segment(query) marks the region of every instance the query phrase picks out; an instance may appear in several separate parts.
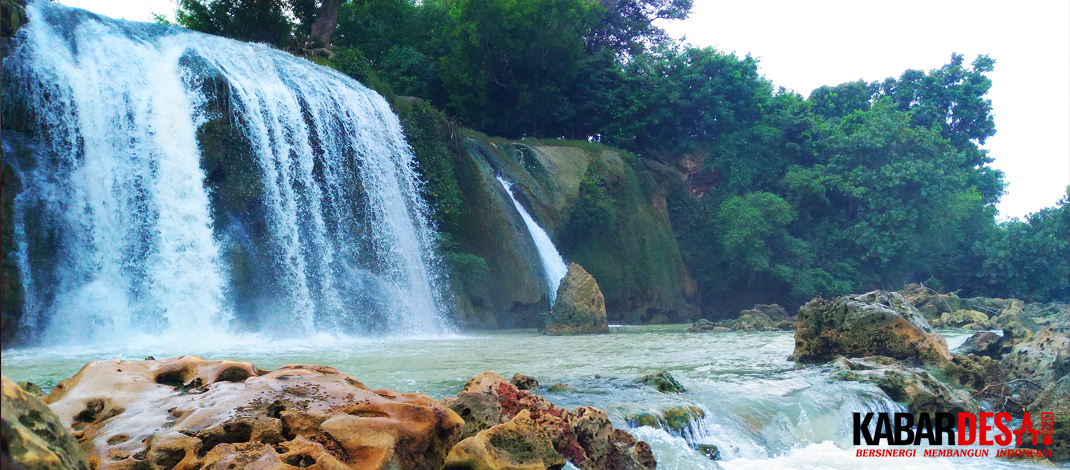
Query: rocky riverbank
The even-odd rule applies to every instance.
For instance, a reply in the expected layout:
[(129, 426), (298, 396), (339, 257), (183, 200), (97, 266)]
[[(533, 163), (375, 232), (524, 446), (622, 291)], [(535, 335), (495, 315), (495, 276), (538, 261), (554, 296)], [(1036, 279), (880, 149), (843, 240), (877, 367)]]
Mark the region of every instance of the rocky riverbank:
[(657, 467), (649, 446), (622, 429), (614, 429), (604, 411), (589, 406), (565, 411), (542, 397), (517, 387), (491, 371), (474, 377), (457, 396), (437, 401), (425, 395), (369, 388), (353, 377), (326, 366), (293, 365), (266, 372), (247, 362), (206, 360), (194, 355), (171, 359), (135, 361), (111, 360), (93, 362), (40, 399), (4, 378), (3, 434), (5, 458), (25, 468), (134, 469), (254, 468), (379, 469), (455, 469), (561, 468), (566, 459), (583, 470), (618, 469), (650, 470)]

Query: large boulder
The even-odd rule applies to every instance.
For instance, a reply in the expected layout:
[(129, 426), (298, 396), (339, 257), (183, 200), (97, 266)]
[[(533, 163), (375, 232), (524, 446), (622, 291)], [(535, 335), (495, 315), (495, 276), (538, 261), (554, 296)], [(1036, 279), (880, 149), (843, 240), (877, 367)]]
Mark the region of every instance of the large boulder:
[[(571, 411), (557, 407), (541, 396), (519, 389), (494, 372), (484, 372), (471, 379), (457, 396), (444, 398), (441, 402), (464, 419), (461, 438), (468, 439), (496, 426), (508, 423), (524, 411), (542, 434), (549, 437), (556, 451), (582, 470), (618, 469), (623, 470), (652, 470), (656, 466), (649, 444), (636, 440), (624, 430), (614, 429), (605, 412), (591, 407), (581, 407)], [(476, 455), (473, 442), (465, 455)], [(501, 455), (495, 453), (487, 450), (486, 455)], [(507, 449), (500, 450), (508, 454)]]
[(563, 456), (554, 449), (552, 439), (532, 420), (529, 410), (521, 410), (510, 422), (493, 426), (461, 441), (450, 450), (442, 470), (501, 470), (524, 469), (561, 469), (566, 462)]
[(884, 356), (927, 363), (945, 363), (951, 359), (945, 340), (938, 334), (932, 333), (926, 320), (903, 296), (895, 292), (875, 291), (864, 294), (839, 297), (832, 300), (814, 299), (800, 308), (795, 339), (794, 359), (801, 362), (824, 362), (840, 355), (851, 357), (870, 356)]
[(681, 384), (667, 371), (661, 370), (635, 379), (634, 383), (641, 383), (654, 388), (663, 393), (681, 393), (686, 391), (686, 388)]
[(1010, 352), (1004, 355), (1000, 362), (1006, 376), (1013, 379), (1024, 379), (1035, 383), (1041, 388), (1045, 388), (1070, 372), (1070, 337), (1065, 333), (1053, 330), (1047, 329), (1029, 337), (1013, 346)]
[(60, 418), (64, 429), (70, 429), (88, 452), (94, 469), (231, 468), (253, 465), (258, 468), (378, 469), (386, 467), (439, 470), (452, 446), (459, 441), (463, 419), (426, 395), (370, 389), (351, 376), (325, 366), (293, 365), (266, 372), (244, 361), (209, 361), (192, 355), (174, 359), (135, 361), (112, 360), (91, 362), (73, 377), (59, 384), (45, 399)]
[(26, 469), (57, 470), (87, 470), (91, 468), (85, 454), (75, 439), (56, 415), (38, 398), (22, 389), (6, 377), (0, 377), (2, 384), (2, 402), (0, 402), (0, 440), (3, 444), (4, 458)]
[(775, 321), (768, 315), (757, 309), (751, 309), (749, 310), (742, 310), (737, 318), (726, 322), (728, 327), (735, 331), (741, 331), (745, 332), (756, 331), (776, 331), (780, 330), (779, 323)]
[(559, 287), (553, 308), (539, 329), (543, 334), (558, 335), (603, 333), (609, 333), (604, 297), (595, 279), (577, 263), (570, 263), (566, 274)]
[(789, 319), (791, 317), (784, 308), (777, 304), (755, 304), (752, 310), (756, 310), (764, 314), (775, 321), (781, 321)]
[[(1043, 418), (1042, 413), (1054, 413), (1054, 418), (1052, 445), (1048, 446), (1042, 446), (1043, 443), (1038, 441), (1037, 449), (1049, 449), (1052, 453), (1052, 460), (1056, 462), (1065, 462), (1070, 461), (1070, 375), (1065, 375), (1056, 382), (1048, 386), (1028, 408), (1034, 429), (1039, 429)], [(1032, 439), (1023, 439), (1023, 447), (1032, 447)]]
[(910, 412), (914, 414), (944, 412), (977, 412), (978, 406), (968, 391), (950, 385), (939, 380), (927, 371), (904, 364), (896, 359), (880, 356), (849, 359), (840, 356), (833, 361), (830, 380), (847, 380), (875, 384), (892, 399), (906, 406)]
[(987, 315), (979, 311), (973, 310), (960, 309), (953, 312), (944, 312), (939, 319), (933, 320), (932, 325), (937, 327), (946, 328), (958, 328), (978, 330), (984, 330), (990, 328), (990, 321)]

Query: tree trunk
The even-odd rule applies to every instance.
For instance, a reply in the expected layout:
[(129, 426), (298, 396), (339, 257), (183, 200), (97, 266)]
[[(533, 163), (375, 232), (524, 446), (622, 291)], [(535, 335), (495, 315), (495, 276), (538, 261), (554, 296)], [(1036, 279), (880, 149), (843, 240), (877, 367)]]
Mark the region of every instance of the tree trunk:
[(338, 11), (340, 6), (345, 0), (323, 0), (320, 7), (316, 18), (311, 27), (311, 38), (316, 47), (321, 47), (328, 50), (331, 49), (330, 38), (337, 24)]

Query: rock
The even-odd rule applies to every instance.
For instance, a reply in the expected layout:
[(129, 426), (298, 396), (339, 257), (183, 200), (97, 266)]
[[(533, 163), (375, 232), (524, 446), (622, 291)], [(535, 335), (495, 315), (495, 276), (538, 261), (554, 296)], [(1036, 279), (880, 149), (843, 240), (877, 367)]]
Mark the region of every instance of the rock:
[(882, 356), (872, 356), (863, 358), (847, 359), (841, 356), (833, 361), (830, 380), (847, 380), (873, 384), (879, 387), (892, 399), (906, 406), (911, 413), (962, 412), (977, 412), (978, 406), (967, 391), (949, 385), (937, 379), (928, 372), (922, 369), (906, 366), (896, 359)]
[(553, 443), (553, 448), (571, 462), (582, 470), (619, 469), (623, 470), (654, 469), (655, 465), (649, 445), (641, 441), (637, 441), (625, 431), (613, 427), (604, 411), (589, 407), (567, 411), (554, 405), (543, 397), (517, 388), (494, 372), (484, 372), (471, 379), (457, 396), (444, 398), (441, 402), (465, 419), (461, 436), (466, 439), (495, 426), (510, 422), (523, 411), (527, 412), (530, 418)]
[(970, 354), (983, 355), (992, 357), (997, 353), (1000, 342), (1002, 338), (1000, 335), (986, 331), (974, 333), (961, 345), (956, 350), (962, 354)]
[(542, 334), (558, 335), (602, 333), (609, 333), (604, 298), (595, 279), (576, 263), (570, 263), (565, 277), (560, 284), (555, 302), (552, 310), (539, 329)]
[(548, 387), (548, 391), (552, 393), (560, 393), (565, 391), (569, 388), (568, 384), (562, 383), (555, 383)]
[(722, 333), (729, 332), (733, 331), (730, 328), (722, 326), (718, 326), (713, 328), (710, 332), (715, 333)]
[(561, 469), (566, 462), (563, 456), (554, 449), (552, 440), (544, 433), (532, 419), (529, 410), (521, 410), (510, 422), (493, 426), (461, 441), (451, 449), (442, 470), (494, 470), (517, 469)]
[(1015, 345), (1008, 354), (1004, 355), (1000, 362), (1005, 375), (1011, 379), (1024, 379), (1037, 383), (1042, 390), (1070, 372), (1070, 337), (1065, 333), (1048, 329), (1038, 333)]
[(292, 365), (265, 372), (246, 362), (206, 360), (193, 356), (153, 361), (96, 361), (85, 366), (77, 375), (57, 385), (45, 399), (63, 422), (83, 444), (95, 469), (164, 468), (226, 468), (257, 462), (257, 467), (268, 468), (310, 467), (324, 469), (377, 469), (389, 466), (410, 469), (439, 469), (452, 446), (459, 441), (463, 419), (426, 395), (369, 389), (354, 378), (327, 366)]
[[(1003, 373), (998, 361), (988, 356), (970, 354), (966, 355), (957, 355), (953, 356), (952, 362), (943, 366), (944, 374), (953, 379), (961, 386), (976, 391), (984, 391), (987, 385), (1003, 382)], [(988, 395), (984, 393), (978, 395)]]
[(699, 319), (690, 327), (686, 331), (689, 333), (700, 333), (709, 332), (713, 330), (716, 326), (714, 323), (706, 319)]
[(935, 291), (920, 284), (915, 283), (908, 285), (898, 292), (928, 319), (937, 319), (944, 313), (962, 309), (965, 304), (964, 299), (959, 298), (956, 294), (952, 293), (948, 294), (940, 294)]
[(937, 324), (935, 320), (933, 325), (945, 328), (959, 328), (979, 330), (990, 328), (989, 317), (983, 313), (975, 310), (955, 310), (957, 311), (943, 313)]
[(659, 313), (652, 316), (648, 322), (650, 324), (666, 324), (671, 322), (669, 316), (663, 313)]
[(735, 331), (742, 331), (746, 332), (753, 331), (775, 331), (779, 330), (778, 322), (774, 322), (768, 315), (758, 310), (742, 310), (737, 319), (728, 322), (730, 328)]
[(536, 390), (539, 386), (539, 382), (535, 378), (516, 373), (511, 379), (510, 383), (520, 390)]
[(643, 412), (630, 415), (624, 418), (631, 426), (649, 426), (666, 430), (672, 433), (679, 435), (690, 426), (691, 422), (705, 417), (705, 413), (701, 408), (694, 406), (677, 406), (662, 409), (656, 412)]
[(25, 381), (23, 382), (18, 382), (17, 385), (25, 391), (35, 396), (40, 397), (46, 395), (43, 391), (39, 386), (32, 382)]
[(15, 464), (27, 469), (56, 470), (90, 470), (90, 464), (78, 441), (68, 432), (67, 428), (42, 400), (24, 390), (6, 377), (0, 377), (2, 384), (2, 401), (0, 401), (0, 439), (3, 443), (5, 457)]
[(657, 372), (645, 375), (635, 380), (634, 382), (644, 384), (655, 388), (662, 393), (678, 393), (685, 392), (686, 388), (675, 379), (669, 372), (663, 370)]
[(1040, 449), (1051, 449), (1053, 462), (1065, 462), (1070, 461), (1070, 375), (1065, 375), (1056, 382), (1048, 386), (1028, 408), (1031, 419), (1031, 423), (1034, 429), (1039, 429), (1041, 425), (1042, 413), (1054, 413), (1054, 422), (1051, 446), (1042, 446), (1043, 443), (1038, 441), (1038, 446), (1034, 447), (1031, 439), (1023, 439), (1023, 447), (1032, 447)]
[(790, 316), (785, 309), (777, 304), (756, 304), (752, 309), (760, 312), (772, 319), (776, 321), (787, 320)]
[(929, 363), (944, 363), (951, 360), (946, 343), (940, 335), (931, 332), (927, 323), (920, 313), (902, 296), (896, 292), (875, 291), (865, 294), (840, 297), (830, 301), (818, 298), (810, 301), (800, 309), (795, 337), (794, 359), (800, 362), (824, 362), (838, 355), (854, 357), (863, 356), (886, 356)]
[(700, 453), (711, 460), (720, 460), (719, 448), (715, 445), (709, 444), (699, 444), (694, 448)]

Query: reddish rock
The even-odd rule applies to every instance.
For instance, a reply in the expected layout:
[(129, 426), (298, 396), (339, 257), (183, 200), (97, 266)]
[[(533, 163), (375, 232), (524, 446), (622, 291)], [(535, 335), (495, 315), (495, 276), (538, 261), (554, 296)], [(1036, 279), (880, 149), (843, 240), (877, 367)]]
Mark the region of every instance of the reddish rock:
[(542, 396), (518, 389), (504, 378), (493, 372), (484, 372), (471, 379), (456, 397), (447, 397), (441, 401), (465, 420), (462, 438), (468, 438), (494, 426), (509, 422), (522, 412), (526, 412), (529, 417), (552, 442), (554, 449), (582, 470), (601, 470), (606, 469), (629, 470), (649, 470), (657, 467), (649, 446), (644, 442), (636, 440), (625, 431), (613, 428), (604, 411), (589, 407), (578, 408), (570, 412), (551, 403)]
[(463, 422), (455, 413), (425, 395), (369, 389), (354, 378), (325, 366), (290, 365), (268, 373), (246, 362), (205, 360), (194, 355), (174, 359), (137, 361), (108, 360), (89, 363), (78, 374), (58, 385), (45, 399), (88, 454), (94, 469), (165, 469), (232, 468), (277, 469), (302, 468), (329, 469), (380, 469), (390, 466), (408, 469), (439, 469), (451, 447), (459, 440)]

